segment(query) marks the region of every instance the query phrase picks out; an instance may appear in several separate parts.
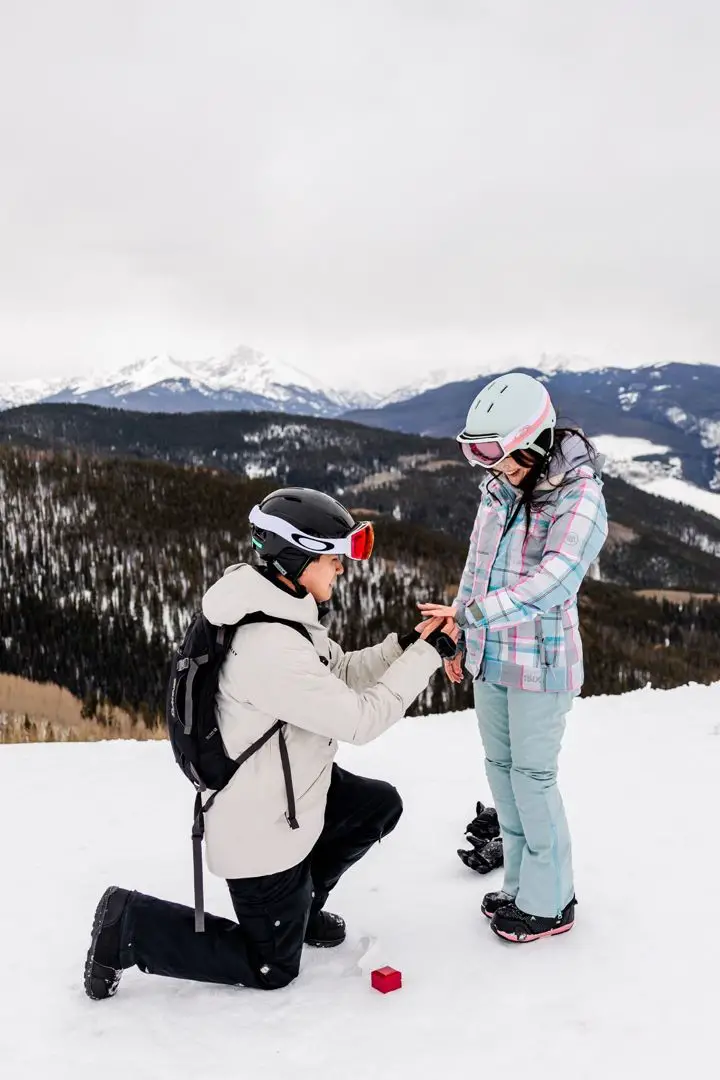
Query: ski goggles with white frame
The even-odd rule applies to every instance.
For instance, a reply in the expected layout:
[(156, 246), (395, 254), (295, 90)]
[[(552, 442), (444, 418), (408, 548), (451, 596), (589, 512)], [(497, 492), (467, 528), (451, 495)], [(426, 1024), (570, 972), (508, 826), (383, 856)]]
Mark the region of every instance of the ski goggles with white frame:
[(480, 465), (487, 468), (497, 465), (512, 455), (521, 466), (530, 467), (534, 462), (533, 458), (522, 460), (525, 451), (533, 450), (544, 457), (547, 451), (534, 445), (514, 451), (512, 450), (506, 451), (499, 439), (483, 442), (478, 441), (468, 442), (463, 441), (461, 444), (464, 455), (471, 465)]
[[(532, 441), (528, 442), (528, 436), (539, 434), (545, 427), (539, 428), (536, 420), (533, 424), (526, 424), (504, 436), (500, 436), (496, 433), (479, 435), (469, 434), (465, 429), (456, 439), (461, 444), (464, 455), (471, 465), (481, 465), (487, 468), (498, 464), (513, 454), (519, 455), (524, 451), (532, 451), (544, 458), (549, 454), (549, 448), (540, 446)], [(526, 464), (533, 465), (532, 459)]]
[(261, 529), (281, 536), (293, 546), (314, 555), (331, 554), (344, 555), (355, 561), (365, 561), (370, 558), (374, 545), (374, 529), (372, 523), (368, 521), (358, 523), (346, 537), (332, 538), (322, 538), (304, 533), (296, 527), (282, 518), (267, 514), (257, 505), (250, 511), (249, 522)]

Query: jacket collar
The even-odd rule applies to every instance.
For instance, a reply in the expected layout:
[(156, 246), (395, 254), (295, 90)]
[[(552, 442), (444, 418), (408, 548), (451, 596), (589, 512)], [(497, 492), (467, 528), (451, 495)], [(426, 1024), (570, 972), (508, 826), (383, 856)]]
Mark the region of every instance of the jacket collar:
[(208, 589), (202, 600), (202, 611), (213, 625), (233, 624), (251, 613), (261, 612), (277, 618), (303, 623), (310, 629), (323, 630), (319, 621), (317, 604), (309, 593), (302, 597), (281, 585), (272, 578), (264, 576), (254, 565), (240, 563), (227, 568), (223, 576)]

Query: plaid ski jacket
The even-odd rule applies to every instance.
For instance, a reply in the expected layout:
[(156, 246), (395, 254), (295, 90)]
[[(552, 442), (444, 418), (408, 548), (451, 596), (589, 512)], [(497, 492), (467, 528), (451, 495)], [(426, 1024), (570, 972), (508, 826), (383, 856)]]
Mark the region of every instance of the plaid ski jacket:
[(456, 600), (459, 624), (465, 629), (466, 666), (474, 678), (481, 677), (496, 684), (538, 692), (580, 692), (584, 678), (583, 659), (576, 596), (584, 577), (601, 550), (607, 535), (607, 519), (600, 475), (602, 458), (592, 458), (580, 437), (567, 435), (553, 457), (549, 477), (536, 488), (528, 530), (524, 508), (512, 518), (521, 494), (502, 478), (489, 477), (480, 485), (481, 499), (470, 541), (469, 551)]

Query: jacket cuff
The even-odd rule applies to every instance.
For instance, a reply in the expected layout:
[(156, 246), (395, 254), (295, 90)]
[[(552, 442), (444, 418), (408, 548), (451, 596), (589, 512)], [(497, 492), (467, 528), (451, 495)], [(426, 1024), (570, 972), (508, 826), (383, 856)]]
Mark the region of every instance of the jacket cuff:
[(456, 616), (456, 621), (458, 625), (463, 631), (470, 627), (483, 627), (488, 625), (488, 620), (480, 602), (476, 600), (471, 600), (468, 604), (458, 609)]
[(407, 646), (402, 644), (402, 639), (394, 632), (386, 637), (382, 643), (382, 653), (389, 665), (401, 656)]
[(410, 646), (398, 660), (381, 677), (380, 682), (395, 694), (403, 703), (404, 710), (408, 707), (426, 687), (431, 677), (443, 664), (436, 648), (421, 639)]

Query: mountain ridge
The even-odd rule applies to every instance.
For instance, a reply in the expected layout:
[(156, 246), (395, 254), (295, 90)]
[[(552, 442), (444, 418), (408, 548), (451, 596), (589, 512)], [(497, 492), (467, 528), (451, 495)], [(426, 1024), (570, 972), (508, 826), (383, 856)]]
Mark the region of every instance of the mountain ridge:
[(151, 410), (187, 412), (217, 408), (238, 410), (280, 408), (284, 411), (310, 415), (338, 416), (352, 407), (367, 407), (379, 402), (383, 396), (363, 390), (335, 390), (308, 373), (283, 362), (268, 357), (258, 350), (241, 345), (226, 356), (206, 358), (197, 363), (181, 361), (168, 354), (155, 354), (119, 367), (65, 379), (40, 380), (0, 385), (0, 409), (41, 402), (89, 404)]
[[(517, 369), (541, 379), (547, 386), (557, 410), (559, 425), (579, 426), (590, 436), (615, 436), (645, 440), (658, 450), (649, 452), (651, 460), (670, 464), (670, 458), (678, 458), (680, 473), (684, 479), (710, 491), (720, 491), (720, 369), (712, 365), (689, 365), (669, 364), (635, 369), (610, 368), (592, 372), (575, 372), (559, 370), (552, 374), (529, 368)], [(435, 437), (453, 437), (463, 426), (468, 408), (476, 394), (490, 379), (486, 375), (474, 379), (458, 381), (425, 391), (416, 397), (368, 410), (350, 410), (343, 418), (374, 427)]]
[[(585, 376), (658, 370), (669, 365), (654, 363), (632, 366), (621, 358), (610, 365), (577, 355), (542, 354), (537, 361), (528, 362), (513, 358), (487, 359), (472, 366), (443, 363), (390, 391), (355, 387), (333, 389), (329, 384), (307, 372), (241, 344), (224, 356), (208, 356), (196, 362), (181, 361), (169, 354), (153, 354), (116, 367), (70, 377), (37, 378), (0, 385), (0, 410), (37, 402), (82, 403), (156, 411), (254, 410), (276, 409), (300, 415), (335, 416), (389, 408), (451, 385), (486, 380), (511, 370), (526, 370), (550, 380), (564, 373)], [(684, 367), (707, 369), (717, 365), (687, 362)]]

